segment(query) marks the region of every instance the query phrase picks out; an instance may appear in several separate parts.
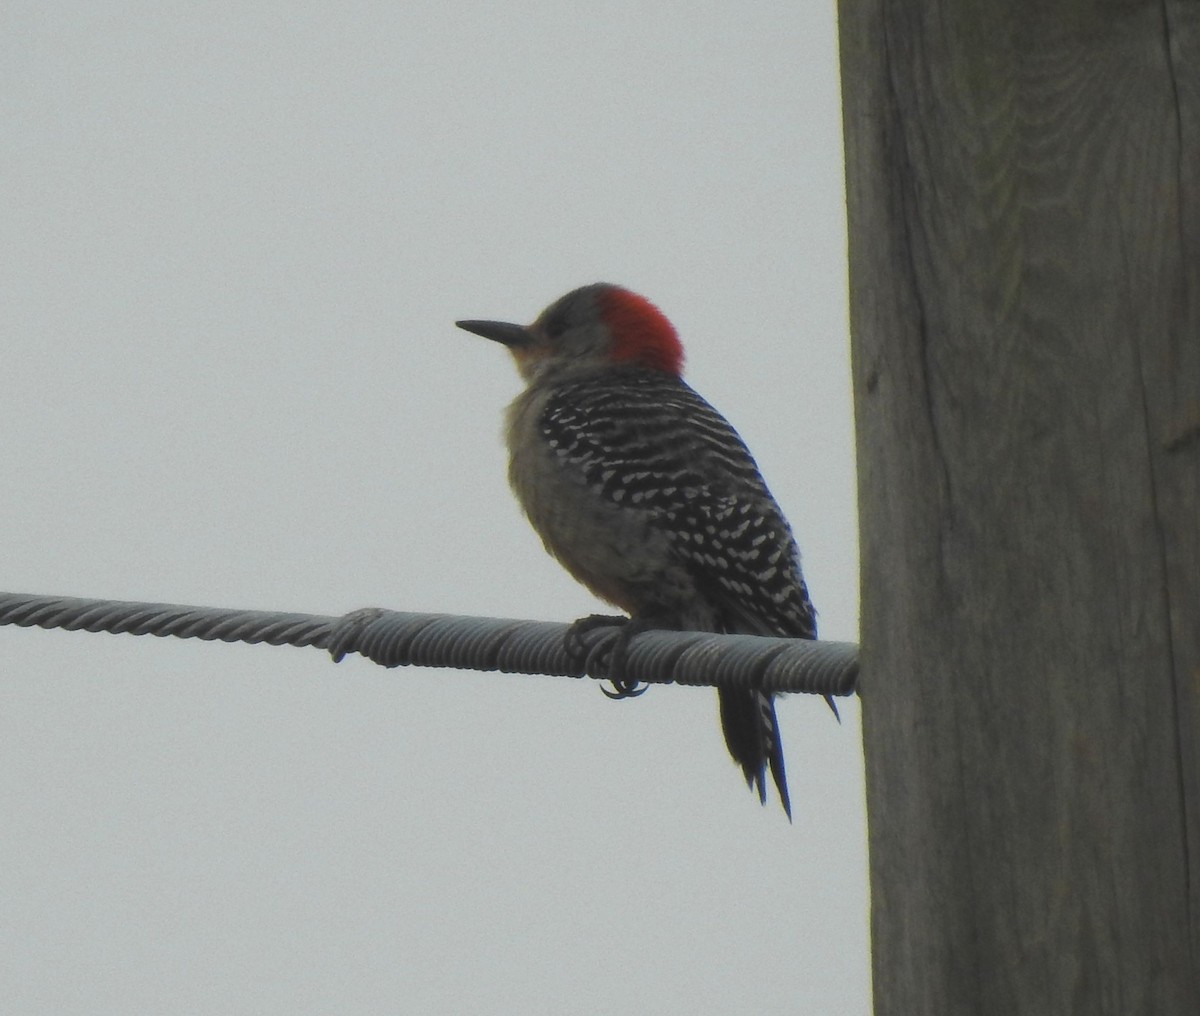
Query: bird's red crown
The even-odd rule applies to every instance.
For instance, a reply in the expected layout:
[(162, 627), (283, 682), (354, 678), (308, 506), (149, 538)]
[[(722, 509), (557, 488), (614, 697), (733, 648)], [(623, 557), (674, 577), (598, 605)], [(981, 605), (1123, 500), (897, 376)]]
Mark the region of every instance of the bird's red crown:
[(612, 357), (618, 362), (629, 363), (678, 374), (682, 371), (684, 352), (675, 328), (660, 310), (648, 299), (626, 289), (614, 286), (601, 296), (601, 310), (613, 337)]

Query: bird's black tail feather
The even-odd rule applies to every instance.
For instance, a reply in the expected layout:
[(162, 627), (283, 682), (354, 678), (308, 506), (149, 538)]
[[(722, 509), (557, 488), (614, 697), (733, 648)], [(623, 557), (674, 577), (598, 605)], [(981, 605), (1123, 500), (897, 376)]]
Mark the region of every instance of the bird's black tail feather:
[(728, 750), (733, 758), (741, 767), (749, 786), (757, 791), (762, 802), (766, 802), (766, 772), (769, 767), (783, 807), (790, 822), (792, 817), (781, 743), (773, 696), (760, 691), (728, 688), (719, 688), (721, 722)]

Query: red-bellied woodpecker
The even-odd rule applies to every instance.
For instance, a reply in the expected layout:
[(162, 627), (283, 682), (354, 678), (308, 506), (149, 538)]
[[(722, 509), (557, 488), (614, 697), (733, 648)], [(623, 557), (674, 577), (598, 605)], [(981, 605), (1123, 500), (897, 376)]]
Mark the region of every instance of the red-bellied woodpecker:
[[(767, 488), (748, 449), (732, 426), (680, 378), (683, 351), (674, 327), (649, 300), (613, 284), (593, 284), (573, 291), (549, 306), (530, 326), (475, 320), (457, 322), (459, 327), (507, 346), (528, 386), (507, 409), (510, 485), (550, 553), (596, 595), (628, 612), (638, 631), (649, 627), (815, 638), (815, 616), (802, 575), (797, 547), (786, 519)], [(728, 750), (765, 804), (768, 766), (789, 819), (790, 804), (773, 696), (759, 691), (719, 689), (720, 714)]]

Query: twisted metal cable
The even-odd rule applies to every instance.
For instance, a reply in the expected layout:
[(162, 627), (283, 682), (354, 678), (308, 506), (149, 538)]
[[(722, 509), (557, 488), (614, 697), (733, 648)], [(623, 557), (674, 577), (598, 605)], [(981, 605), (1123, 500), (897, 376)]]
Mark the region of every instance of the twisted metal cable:
[[(355, 611), (341, 617), (136, 602), (0, 593), (0, 625), (134, 634), (328, 649), (335, 662), (354, 652), (386, 667), (408, 665), (577, 677), (585, 676), (583, 663), (566, 652), (565, 639), (568, 626), (560, 623), (397, 612), (374, 608)], [(674, 683), (701, 686), (754, 687), (769, 691), (844, 696), (855, 693), (858, 669), (857, 645), (849, 643), (691, 632), (647, 631), (631, 640), (626, 660), (629, 680), (650, 684)], [(588, 641), (614, 637), (618, 629), (610, 626), (590, 635)], [(585, 675), (606, 679), (606, 673)]]

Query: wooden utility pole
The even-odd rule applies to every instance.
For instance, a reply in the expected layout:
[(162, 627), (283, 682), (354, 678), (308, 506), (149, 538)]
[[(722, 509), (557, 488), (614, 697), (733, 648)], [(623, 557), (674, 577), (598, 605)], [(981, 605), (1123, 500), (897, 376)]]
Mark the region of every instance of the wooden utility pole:
[(840, 0), (849, 212), (853, 354), (862, 508), (862, 689), (868, 786), (875, 1000), (880, 1016), (1075, 1014), (1082, 1016), (1196, 1016), (1200, 1011), (1200, 1)]

